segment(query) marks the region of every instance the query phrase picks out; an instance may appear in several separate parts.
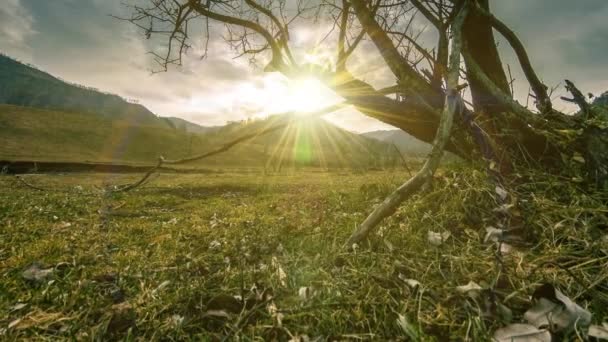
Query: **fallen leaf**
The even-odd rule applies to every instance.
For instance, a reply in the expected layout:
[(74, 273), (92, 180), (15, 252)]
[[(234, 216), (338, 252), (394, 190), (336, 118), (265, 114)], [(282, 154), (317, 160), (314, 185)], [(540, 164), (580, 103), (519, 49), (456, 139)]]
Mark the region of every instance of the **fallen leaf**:
[(281, 286), (286, 287), (287, 283), (286, 284), (287, 276), (280, 264), (278, 260), (274, 255), (271, 260), (271, 262), (272, 266), (276, 269), (279, 280)]
[(545, 285), (543, 288), (543, 297), (539, 298), (536, 305), (531, 308), (524, 314), (524, 318), (531, 324), (539, 328), (543, 327), (547, 327), (552, 331), (559, 331), (572, 328), (575, 324), (581, 326), (586, 326), (590, 324), (591, 320), (591, 313), (578, 305), (560, 291), (551, 285)]
[(204, 316), (211, 317), (215, 317), (229, 319), (230, 317), (230, 316), (226, 311), (222, 310), (209, 310), (205, 312)]
[(298, 295), (303, 301), (310, 299), (314, 294), (314, 289), (311, 287), (300, 287), (298, 291)]
[(275, 321), (278, 327), (282, 327), (282, 320), (284, 316), (283, 314), (279, 312), (278, 308), (274, 302), (270, 302), (267, 307), (267, 309), (272, 318), (274, 318)]
[(485, 228), (487, 233), (486, 234), (484, 239), (484, 243), (491, 242), (498, 242), (502, 239), (504, 230), (496, 228), (491, 226)]
[(588, 336), (603, 340), (608, 340), (608, 323), (606, 322), (601, 325), (591, 325), (589, 328), (588, 332)]
[(220, 248), (221, 247), (221, 243), (219, 241), (215, 240), (213, 240), (209, 245), (209, 249), (214, 250), (216, 250)]
[(508, 195), (507, 191), (503, 188), (499, 186), (496, 186), (495, 189), (496, 194), (497, 194), (502, 201), (506, 200), (506, 199)]
[(21, 321), (20, 317), (19, 319), (16, 319), (12, 321), (8, 324), (8, 329), (10, 329), (18, 325)]
[(57, 228), (68, 228), (72, 226), (73, 225), (69, 222), (61, 222), (56, 225)]
[(410, 288), (414, 289), (422, 285), (421, 284), (419, 281), (418, 281), (414, 279), (405, 278), (407, 277), (401, 273), (399, 273), (398, 278), (407, 284)]
[(18, 303), (10, 307), (10, 312), (14, 312), (20, 310), (24, 308), (29, 304), (25, 303)]
[(497, 208), (493, 209), (493, 212), (499, 213), (504, 215), (508, 215), (510, 211), (514, 206), (513, 204), (503, 204)]
[(451, 236), (450, 232), (446, 231), (440, 233), (429, 231), (427, 233), (427, 238), (429, 242), (430, 243), (435, 246), (439, 246), (440, 245), (444, 242)]
[(401, 314), (398, 314), (397, 323), (398, 325), (408, 337), (410, 340), (415, 341), (419, 341), (421, 340), (419, 331), (418, 330), (417, 326), (414, 325), (410, 323), (407, 319), (407, 317)]
[(499, 342), (551, 342), (551, 334), (546, 330), (540, 330), (532, 325), (526, 324), (512, 324), (502, 328), (498, 329), (495, 333), (493, 337), (494, 341)]
[(508, 244), (503, 242), (504, 243), (500, 243), (500, 252), (503, 256), (504, 255), (511, 253), (511, 252), (513, 248), (512, 246)]
[(456, 287), (456, 290), (461, 293), (467, 293), (473, 291), (481, 291), (482, 289), (482, 287), (476, 283), (472, 281), (468, 281), (470, 282), (466, 285), (464, 285)]
[(184, 321), (185, 318), (184, 317), (180, 315), (175, 314), (170, 317), (170, 322), (174, 327), (178, 327), (182, 325)]
[(163, 289), (168, 286), (171, 282), (169, 280), (165, 280), (167, 281), (164, 281), (156, 288), (152, 291), (153, 296)]
[(54, 271), (54, 268), (47, 268), (45, 269), (41, 267), (39, 263), (34, 262), (22, 273), (22, 277), (27, 280), (31, 281), (40, 282), (44, 281), (52, 275)]

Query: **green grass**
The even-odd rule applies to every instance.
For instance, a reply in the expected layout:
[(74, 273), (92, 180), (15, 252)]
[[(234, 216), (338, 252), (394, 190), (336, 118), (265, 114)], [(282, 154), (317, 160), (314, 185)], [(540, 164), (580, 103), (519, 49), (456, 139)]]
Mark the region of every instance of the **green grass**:
[[(482, 243), (486, 227), (495, 220), (493, 189), (483, 172), (472, 169), (443, 170), (431, 187), (405, 204), (373, 234), (368, 244), (347, 253), (342, 245), (358, 222), (407, 176), (401, 172), (333, 173), (310, 171), (270, 175), (237, 173), (201, 175), (162, 174), (151, 183), (132, 192), (102, 196), (95, 186), (134, 180), (136, 175), (83, 174), (26, 176), (30, 183), (68, 191), (38, 192), (20, 187), (8, 175), (0, 179), (0, 202), (0, 339), (159, 340), (211, 340), (240, 337), (244, 340), (287, 340), (292, 336), (328, 339), (408, 339), (396, 319), (403, 314), (414, 334), (423, 340), (488, 340), (494, 330), (509, 320), (487, 309), (488, 295), (473, 297), (457, 292), (456, 287), (472, 281), (492, 290), (493, 301), (511, 308), (514, 321), (521, 321), (523, 313), (530, 305), (530, 296), (539, 285), (549, 281), (594, 314), (594, 322), (605, 321), (608, 314), (607, 277), (608, 255), (605, 234), (607, 208), (594, 197), (572, 192), (572, 185), (548, 176), (513, 187), (524, 201), (520, 209), (523, 225), (532, 245), (520, 247), (497, 263), (495, 246)], [(23, 279), (21, 272), (34, 262), (57, 268), (50, 278), (34, 284)], [(440, 247), (428, 244), (427, 231), (451, 232), (452, 236)], [(410, 288), (402, 279), (416, 279), (422, 286)], [(304, 300), (298, 293), (306, 287), (314, 294)], [(545, 262), (551, 261), (567, 267), (569, 272)], [(27, 306), (16, 309), (18, 302)], [(276, 312), (282, 316), (280, 325)]]
[[(140, 125), (118, 120), (113, 120), (89, 113), (67, 112), (6, 105), (0, 105), (0, 160), (54, 161), (71, 162), (93, 162), (154, 165), (159, 155), (169, 159), (179, 159), (217, 149), (225, 143), (276, 124), (282, 117), (277, 116), (245, 124), (239, 123), (228, 125), (208, 134), (194, 134), (175, 129), (148, 125)], [(293, 124), (286, 128), (239, 144), (227, 152), (188, 165), (188, 167), (210, 169), (259, 168), (267, 165), (269, 169), (278, 170), (282, 168), (314, 166), (324, 168), (357, 168), (380, 167), (399, 164), (400, 160), (392, 146), (342, 130), (320, 119), (315, 119)]]

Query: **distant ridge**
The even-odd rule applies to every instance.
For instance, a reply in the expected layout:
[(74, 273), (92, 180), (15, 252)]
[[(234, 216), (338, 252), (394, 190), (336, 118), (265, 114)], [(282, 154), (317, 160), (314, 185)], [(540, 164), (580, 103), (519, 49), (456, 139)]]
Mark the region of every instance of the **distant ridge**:
[[(87, 163), (154, 164), (160, 154), (174, 160), (205, 152), (248, 134), (254, 134), (287, 118), (283, 114), (261, 119), (251, 119), (216, 127), (204, 127), (179, 118), (157, 116), (143, 106), (126, 100), (116, 95), (104, 93), (92, 88), (71, 84), (38, 69), (0, 54), (0, 160), (9, 161)], [(304, 167), (333, 168), (337, 167), (362, 169), (392, 167), (397, 164), (398, 156), (392, 145), (341, 129), (320, 118), (298, 118), (297, 122), (268, 134), (258, 136), (239, 144), (229, 151), (190, 166), (200, 168), (229, 166), (242, 168), (261, 167), (279, 171), (283, 168)]]
[(409, 156), (424, 156), (429, 153), (432, 146), (415, 138), (404, 131), (396, 129), (397, 130), (381, 130), (364, 133), (362, 135), (366, 137), (371, 138), (390, 144), (394, 144), (400, 151), (402, 153)]
[(168, 127), (167, 122), (163, 120), (140, 104), (132, 103), (117, 95), (102, 92), (96, 89), (69, 83), (38, 69), (33, 66), (22, 63), (5, 55), (0, 54), (0, 104), (6, 104), (55, 110), (95, 114), (108, 119), (124, 121), (136, 124), (149, 125), (163, 127)]

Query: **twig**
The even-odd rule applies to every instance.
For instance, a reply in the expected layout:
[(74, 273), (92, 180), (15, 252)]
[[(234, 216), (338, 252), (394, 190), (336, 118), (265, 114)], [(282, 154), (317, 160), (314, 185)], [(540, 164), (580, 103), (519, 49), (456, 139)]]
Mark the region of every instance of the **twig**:
[[(263, 130), (244, 135), (225, 144), (219, 148), (199, 155), (176, 160), (165, 160), (161, 155), (159, 158), (157, 164), (153, 167), (137, 182), (120, 187), (110, 191), (113, 192), (125, 192), (136, 188), (143, 184), (146, 180), (164, 164), (175, 165), (179, 165), (201, 160), (227, 151), (236, 145), (240, 143), (272, 132), (284, 128), (295, 121), (301, 119), (291, 116), (295, 112), (289, 112), (279, 115), (289, 115), (290, 117), (287, 121), (264, 129)], [(335, 111), (344, 108), (347, 104), (343, 102), (335, 105), (329, 106), (317, 111), (313, 112), (306, 116), (306, 118), (321, 116)]]
[(593, 112), (590, 106), (585, 97), (582, 93), (574, 84), (574, 83), (569, 80), (565, 80), (566, 85), (565, 86), (568, 91), (572, 94), (573, 98), (571, 99), (565, 97), (561, 97), (562, 100), (573, 103), (577, 104), (581, 110), (581, 113), (584, 120), (591, 119), (593, 116)]
[(404, 168), (406, 169), (410, 177), (412, 177), (413, 176), (411, 171), (404, 157), (401, 152), (395, 144), (394, 142), (392, 145), (401, 159), (403, 163)]
[(375, 208), (371, 214), (357, 228), (352, 234), (347, 242), (346, 247), (350, 249), (353, 245), (366, 239), (370, 232), (385, 218), (391, 215), (398, 207), (401, 203), (410, 197), (432, 178), (441, 160), (445, 146), (448, 142), (451, 132), (454, 116), (456, 111), (462, 111), (462, 107), (459, 94), (457, 90), (459, 78), (460, 57), (462, 49), (462, 27), (468, 11), (469, 6), (465, 5), (461, 9), (452, 26), (452, 49), (449, 60), (449, 68), (447, 76), (447, 96), (437, 132), (434, 141), (432, 150), (423, 166), (417, 174), (401, 186), (385, 199), (385, 201)]
[(27, 182), (21, 177), (17, 175), (16, 174), (15, 178), (18, 182), (24, 185), (29, 188), (39, 191), (48, 191), (48, 189), (46, 189), (32, 185)]

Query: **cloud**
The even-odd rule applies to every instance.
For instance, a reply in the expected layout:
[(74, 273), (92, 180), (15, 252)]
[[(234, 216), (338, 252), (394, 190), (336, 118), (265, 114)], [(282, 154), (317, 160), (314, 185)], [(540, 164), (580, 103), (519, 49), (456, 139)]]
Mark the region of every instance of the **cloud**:
[[(4, 52), (36, 65), (42, 69), (67, 80), (91, 86), (137, 100), (157, 114), (182, 117), (203, 124), (215, 124), (257, 115), (262, 111), (271, 109), (281, 113), (278, 99), (285, 95), (285, 80), (277, 75), (263, 73), (259, 67), (252, 67), (247, 58), (233, 59), (235, 52), (220, 38), (225, 32), (223, 25), (211, 25), (215, 38), (210, 42), (208, 58), (201, 60), (203, 45), (202, 35), (193, 37), (194, 46), (184, 58), (183, 66), (170, 68), (169, 72), (150, 75), (150, 70), (156, 68), (148, 51), (160, 49), (164, 42), (156, 39), (147, 40), (133, 25), (111, 18), (108, 14), (128, 16), (128, 11), (118, 1), (98, 0), (4, 0), (0, 10), (0, 47)], [(608, 36), (605, 29), (605, 19), (608, 15), (608, 0), (554, 0), (516, 1), (492, 1), (496, 14), (518, 33), (527, 48), (533, 63), (543, 80), (549, 85), (554, 85), (566, 78), (573, 78), (582, 90), (600, 93), (608, 88), (603, 70), (608, 52)], [(364, 41), (349, 61), (350, 72), (379, 88), (396, 82), (372, 42)], [(331, 28), (328, 23), (316, 22), (312, 31), (310, 21), (295, 20), (295, 27), (291, 30), (296, 58), (300, 60), (307, 54), (316, 54), (328, 59), (335, 58), (333, 48), (313, 49)], [(328, 116), (329, 120), (351, 130), (358, 131), (386, 128), (383, 124), (350, 110)], [(506, 42), (500, 40), (500, 49), (505, 53), (504, 62), (509, 64), (517, 81), (518, 98), (525, 100), (528, 88), (513, 53)], [(425, 44), (434, 45), (437, 38), (430, 27), (421, 37)]]
[(29, 52), (26, 43), (29, 37), (37, 32), (33, 28), (33, 18), (29, 12), (24, 8), (19, 0), (5, 0), (0, 9), (0, 46), (4, 52), (9, 54), (18, 58), (27, 58)]
[[(493, 1), (494, 13), (516, 32), (526, 47), (533, 65), (539, 75), (549, 87), (558, 86), (565, 79), (574, 80), (583, 91), (600, 94), (608, 88), (607, 76), (605, 72), (608, 53), (608, 35), (606, 31), (606, 17), (608, 17), (608, 2), (604, 0), (571, 1), (567, 0), (539, 0), (535, 1)], [(499, 39), (500, 49), (504, 56), (503, 62), (510, 65), (516, 82), (516, 94), (520, 101), (525, 101), (528, 87), (515, 56), (505, 40)], [(554, 101), (557, 108), (569, 111), (574, 110), (574, 106), (558, 99)], [(566, 95), (564, 87), (559, 86), (554, 95)]]

